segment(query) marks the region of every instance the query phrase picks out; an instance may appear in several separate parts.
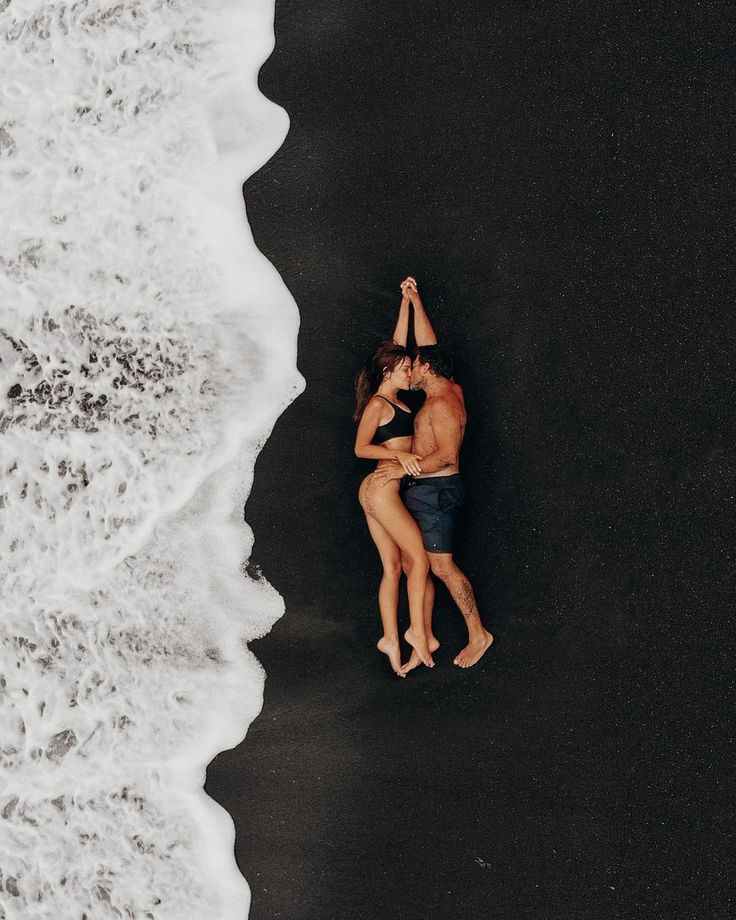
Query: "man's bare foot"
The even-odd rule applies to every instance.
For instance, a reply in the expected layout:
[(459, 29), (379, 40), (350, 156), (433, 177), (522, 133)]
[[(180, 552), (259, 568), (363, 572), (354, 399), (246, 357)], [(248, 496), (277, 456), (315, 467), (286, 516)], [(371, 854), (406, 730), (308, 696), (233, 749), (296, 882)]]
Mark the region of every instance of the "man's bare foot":
[[(416, 650), (412, 649), (412, 653), (407, 663), (401, 667), (403, 676), (421, 664), (422, 662)], [(439, 642), (433, 634), (428, 637), (428, 646), (430, 653), (434, 653), (440, 646)]]
[(416, 653), (421, 662), (428, 667), (434, 667), (434, 663), (430, 652), (426, 637), (423, 633), (419, 636), (414, 633), (410, 626), (405, 633), (404, 637), (413, 650), (412, 654)]
[(454, 660), (454, 664), (462, 668), (468, 668), (476, 664), (494, 641), (493, 635), (484, 629), (482, 635), (476, 639), (471, 640), (465, 648), (461, 650)]
[(400, 652), (398, 638), (393, 640), (383, 636), (377, 643), (378, 650), (387, 655), (392, 668), (397, 675), (402, 678), (406, 676), (401, 665)]

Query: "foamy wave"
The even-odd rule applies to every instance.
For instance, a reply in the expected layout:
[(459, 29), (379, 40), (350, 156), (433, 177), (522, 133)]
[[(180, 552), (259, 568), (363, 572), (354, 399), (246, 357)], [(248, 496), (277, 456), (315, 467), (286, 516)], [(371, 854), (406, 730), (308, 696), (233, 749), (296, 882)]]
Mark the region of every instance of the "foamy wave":
[(0, 576), (3, 580), (0, 693), (0, 908), (7, 918), (112, 917), (167, 919), (245, 917), (250, 896), (232, 858), (233, 824), (202, 792), (205, 765), (219, 750), (237, 743), (260, 708), (263, 673), (244, 643), (267, 632), (284, 607), (268, 583), (244, 575), (253, 537), (241, 518), (258, 452), (277, 416), (303, 386), (294, 364), (298, 314), (278, 275), (253, 246), (240, 198), (241, 182), (276, 149), (286, 131), (286, 116), (258, 93), (255, 74), (272, 47), (272, 2), (170, 0), (60, 3), (0, 1), (3, 105), (0, 111), (0, 196), (6, 216), (0, 238)]

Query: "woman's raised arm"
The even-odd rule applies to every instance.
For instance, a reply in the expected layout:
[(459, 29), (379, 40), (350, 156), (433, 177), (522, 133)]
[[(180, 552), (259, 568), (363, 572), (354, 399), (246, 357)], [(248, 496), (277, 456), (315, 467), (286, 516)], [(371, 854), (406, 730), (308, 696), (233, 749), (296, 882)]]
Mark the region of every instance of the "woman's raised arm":
[(409, 312), (409, 298), (406, 290), (402, 285), (402, 298), (400, 304), (396, 325), (393, 334), (393, 342), (405, 348), (407, 344), (408, 336)]

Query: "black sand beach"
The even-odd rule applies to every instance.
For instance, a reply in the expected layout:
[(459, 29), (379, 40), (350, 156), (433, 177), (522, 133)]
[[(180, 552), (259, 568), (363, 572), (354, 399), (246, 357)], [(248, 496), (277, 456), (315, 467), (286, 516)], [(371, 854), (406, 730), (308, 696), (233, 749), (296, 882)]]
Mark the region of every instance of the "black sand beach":
[[(727, 266), (733, 207), (726, 128), (731, 118), (720, 92), (727, 62), (717, 13), (709, 23), (702, 7), (551, 4), (277, 1), (276, 50), (261, 74), (262, 91), (288, 110), (293, 125), (282, 150), (245, 186), (248, 213), (257, 243), (282, 274), (302, 313), (298, 361), (308, 389), (281, 418), (259, 459), (246, 516), (256, 535), (253, 562), (286, 598), (287, 615), (254, 649), (267, 672), (265, 708), (241, 746), (218, 757), (209, 769), (207, 790), (233, 814), (237, 828), (236, 856), (253, 890), (252, 920), (481, 920), (725, 920), (733, 915), (733, 803), (723, 778), (726, 698), (733, 686), (722, 632), (733, 553), (723, 534), (733, 512), (731, 400), (731, 338), (721, 308), (734, 300)], [(437, 596), (438, 666), (397, 681), (376, 650), (379, 564), (356, 499), (358, 483), (371, 466), (353, 457), (352, 380), (360, 362), (394, 323), (399, 280), (414, 273), (440, 338), (455, 352), (471, 418), (461, 460), (469, 494), (457, 554), (498, 642), (476, 668), (462, 673), (451, 662), (464, 640), (462, 621), (443, 591)]]

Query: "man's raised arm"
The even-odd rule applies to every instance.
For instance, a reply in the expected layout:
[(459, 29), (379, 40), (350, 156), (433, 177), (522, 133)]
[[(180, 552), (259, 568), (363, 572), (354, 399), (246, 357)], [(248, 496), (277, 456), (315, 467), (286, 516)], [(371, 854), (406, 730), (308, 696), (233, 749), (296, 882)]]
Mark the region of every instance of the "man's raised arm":
[(414, 308), (414, 335), (417, 346), (429, 345), (433, 345), (437, 344), (437, 339), (416, 286), (416, 280), (410, 277), (406, 280), (411, 283), (407, 285), (406, 291)]

